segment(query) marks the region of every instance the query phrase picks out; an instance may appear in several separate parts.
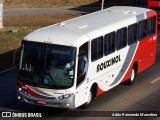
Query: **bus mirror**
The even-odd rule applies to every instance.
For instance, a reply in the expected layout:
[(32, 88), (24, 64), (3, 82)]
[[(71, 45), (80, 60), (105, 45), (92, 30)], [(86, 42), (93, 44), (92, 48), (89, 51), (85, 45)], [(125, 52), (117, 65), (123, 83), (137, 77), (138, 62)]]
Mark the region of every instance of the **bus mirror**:
[(18, 60), (20, 56), (20, 49), (19, 48), (17, 49), (13, 52), (13, 56), (12, 67), (16, 66), (17, 68), (18, 64), (19, 60)]

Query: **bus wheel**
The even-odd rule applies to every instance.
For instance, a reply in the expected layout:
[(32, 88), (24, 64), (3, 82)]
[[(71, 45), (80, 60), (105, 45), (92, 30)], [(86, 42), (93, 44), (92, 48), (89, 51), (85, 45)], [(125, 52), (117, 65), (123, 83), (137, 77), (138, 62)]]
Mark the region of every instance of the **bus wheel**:
[(130, 85), (132, 85), (134, 83), (136, 76), (136, 71), (137, 73), (136, 68), (134, 65), (131, 71), (131, 75), (128, 81), (126, 82)]
[(91, 89), (88, 94), (87, 97), (87, 101), (83, 106), (82, 104), (82, 108), (86, 109), (89, 108), (89, 107), (91, 103), (93, 98), (93, 94), (92, 89)]

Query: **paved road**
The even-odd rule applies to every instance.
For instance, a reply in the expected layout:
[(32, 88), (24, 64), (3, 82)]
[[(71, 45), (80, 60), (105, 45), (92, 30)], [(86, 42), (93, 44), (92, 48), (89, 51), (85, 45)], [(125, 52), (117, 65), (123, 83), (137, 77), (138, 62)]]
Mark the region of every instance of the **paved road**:
[(17, 16), (28, 15), (47, 14), (73, 14), (84, 13), (88, 13), (96, 11), (100, 9), (100, 7), (83, 7), (73, 6), (69, 6), (67, 7), (63, 7), (47, 8), (14, 8), (4, 9), (4, 16)]
[[(74, 14), (81, 13), (79, 14), (90, 13), (101, 9), (101, 5), (98, 3), (94, 3), (89, 5), (75, 6), (68, 6), (48, 8), (26, 8), (28, 7), (24, 8), (8, 8), (4, 9), (4, 16), (16, 16), (27, 15), (48, 14)], [(110, 0), (106, 2), (105, 2), (107, 7), (111, 6), (120, 5), (127, 6), (125, 5), (130, 6), (135, 6), (134, 1), (129, 1), (129, 2), (125, 0), (117, 1), (119, 0)], [(146, 5), (146, 0), (141, 0), (139, 1), (140, 3), (138, 4), (142, 7), (145, 7)]]

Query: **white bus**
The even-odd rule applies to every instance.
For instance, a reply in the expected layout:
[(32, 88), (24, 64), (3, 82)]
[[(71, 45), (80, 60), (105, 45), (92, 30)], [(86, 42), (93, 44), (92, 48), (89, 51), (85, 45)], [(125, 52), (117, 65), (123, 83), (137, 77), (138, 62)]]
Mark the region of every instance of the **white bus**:
[(116, 6), (107, 9), (62, 22), (57, 24), (42, 28), (35, 31), (26, 36), (22, 42), (18, 74), (18, 100), (32, 104), (62, 108), (73, 109), (83, 105), (86, 109), (90, 104), (93, 98), (113, 88), (126, 80), (131, 85), (134, 81), (135, 77), (137, 73), (141, 72), (153, 64), (154, 64), (156, 55), (157, 33), (157, 28), (156, 19), (157, 15), (155, 11), (143, 8), (121, 6), (117, 7)]

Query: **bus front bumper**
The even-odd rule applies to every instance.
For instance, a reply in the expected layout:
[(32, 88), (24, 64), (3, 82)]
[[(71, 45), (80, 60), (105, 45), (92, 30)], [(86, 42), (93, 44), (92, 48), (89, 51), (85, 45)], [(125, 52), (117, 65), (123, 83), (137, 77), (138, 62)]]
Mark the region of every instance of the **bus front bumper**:
[(75, 95), (72, 95), (71, 97), (64, 99), (60, 100), (57, 98), (49, 98), (51, 99), (46, 98), (42, 98), (29, 95), (26, 94), (18, 90), (18, 100), (20, 100), (20, 101), (36, 105), (45, 106), (59, 108), (74, 109), (75, 107)]

